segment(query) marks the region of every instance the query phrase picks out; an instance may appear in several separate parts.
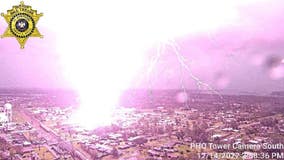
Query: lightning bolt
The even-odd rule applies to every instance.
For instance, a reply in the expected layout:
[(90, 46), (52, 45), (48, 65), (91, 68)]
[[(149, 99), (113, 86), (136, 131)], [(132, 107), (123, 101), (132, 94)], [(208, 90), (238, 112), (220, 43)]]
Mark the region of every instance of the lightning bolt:
[(148, 97), (150, 100), (150, 104), (153, 105), (153, 91), (152, 93), (153, 84), (151, 80), (151, 73), (152, 73), (154, 68), (157, 64), (161, 56), (165, 49), (165, 46), (161, 43), (159, 43), (157, 47), (157, 49), (156, 53), (151, 59), (149, 67), (147, 71), (147, 75), (146, 73), (148, 84), (148, 90), (150, 91), (148, 95)]
[[(151, 58), (149, 66), (147, 72), (147, 79), (149, 86), (148, 85), (148, 90), (150, 91), (148, 95), (150, 98), (151, 104), (153, 104), (153, 94), (152, 92), (153, 84), (151, 81), (151, 73), (153, 73), (153, 70), (155, 66), (156, 66), (165, 50), (166, 46), (169, 46), (175, 55), (180, 65), (180, 82), (181, 88), (184, 94), (187, 95), (187, 89), (185, 85), (185, 74), (184, 69), (192, 80), (195, 82), (199, 90), (205, 89), (217, 95), (222, 99), (223, 99), (222, 95), (215, 89), (192, 73), (192, 71), (190, 67), (187, 63), (188, 60), (180, 53), (180, 46), (174, 41), (176, 40), (169, 40), (167, 41), (159, 44), (157, 48), (156, 54)], [(185, 107), (189, 107), (188, 101), (189, 100), (185, 101)]]
[(182, 68), (183, 67), (185, 69), (191, 78), (192, 79), (196, 82), (196, 86), (197, 85), (199, 89), (206, 89), (210, 91), (215, 94), (220, 95), (218, 96), (222, 97), (221, 94), (207, 83), (202, 81), (202, 80), (193, 74), (189, 65), (187, 65), (186, 61), (187, 61), (185, 57), (180, 53), (180, 48), (178, 44), (173, 40), (169, 40), (168, 42), (167, 40), (167, 45), (171, 46), (171, 47), (179, 62)]

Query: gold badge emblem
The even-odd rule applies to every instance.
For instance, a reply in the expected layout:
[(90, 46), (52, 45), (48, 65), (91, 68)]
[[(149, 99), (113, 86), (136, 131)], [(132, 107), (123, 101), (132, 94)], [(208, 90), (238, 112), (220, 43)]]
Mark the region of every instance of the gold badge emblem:
[(43, 38), (43, 37), (38, 30), (36, 26), (37, 23), (39, 19), (39, 18), (44, 15), (42, 13), (38, 14), (37, 15), (37, 11), (32, 9), (31, 6), (29, 6), (25, 5), (23, 1), (17, 6), (13, 6), (12, 9), (7, 11), (7, 14), (1, 13), (1, 16), (3, 16), (8, 24), (8, 26), (6, 30), (2, 36), (1, 34), (1, 38), (8, 37), (15, 37), (19, 43), (22, 50), (24, 47), (26, 42), (29, 37), (38, 37)]

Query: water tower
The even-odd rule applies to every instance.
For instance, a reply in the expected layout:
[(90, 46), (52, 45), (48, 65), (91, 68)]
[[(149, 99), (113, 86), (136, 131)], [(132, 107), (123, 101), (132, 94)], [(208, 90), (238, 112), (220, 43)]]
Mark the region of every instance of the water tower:
[(12, 104), (8, 103), (7, 102), (4, 106), (4, 113), (6, 114), (8, 121), (8, 122), (12, 122)]

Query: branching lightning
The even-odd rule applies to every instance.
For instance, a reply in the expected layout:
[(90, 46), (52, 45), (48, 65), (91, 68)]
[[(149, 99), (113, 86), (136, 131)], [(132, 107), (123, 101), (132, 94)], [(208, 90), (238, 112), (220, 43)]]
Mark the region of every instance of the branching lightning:
[[(165, 50), (166, 46), (169, 46), (172, 50), (178, 61), (180, 65), (180, 85), (182, 90), (185, 95), (187, 95), (187, 88), (185, 84), (186, 78), (185, 80), (185, 75), (189, 75), (189, 76), (196, 84), (199, 90), (207, 90), (217, 95), (222, 99), (223, 98), (221, 94), (215, 89), (207, 83), (203, 81), (195, 75), (193, 74), (191, 69), (189, 65), (187, 64), (187, 60), (180, 52), (180, 47), (176, 42), (175, 40), (169, 40), (164, 43), (159, 43), (156, 53), (151, 59), (149, 66), (147, 70), (147, 80), (149, 85), (148, 88), (150, 94), (148, 95), (152, 97), (152, 93), (151, 89), (153, 88), (153, 84), (150, 77), (153, 72), (155, 66), (156, 66)], [(185, 101), (185, 106), (189, 108), (188, 100)], [(150, 97), (151, 102), (153, 98)], [(187, 73), (184, 72), (184, 68), (186, 72), (187, 70)]]
[(189, 66), (188, 66), (186, 62), (186, 58), (181, 54), (180, 53), (180, 49), (178, 45), (174, 40), (169, 40), (167, 44), (170, 45), (175, 54), (177, 58), (177, 59), (182, 67), (186, 70), (191, 78), (195, 81), (197, 86), (198, 86), (199, 89), (205, 89), (210, 91), (220, 96), (221, 97), (222, 97), (220, 93), (208, 84), (209, 83), (204, 82), (192, 73), (192, 71)]

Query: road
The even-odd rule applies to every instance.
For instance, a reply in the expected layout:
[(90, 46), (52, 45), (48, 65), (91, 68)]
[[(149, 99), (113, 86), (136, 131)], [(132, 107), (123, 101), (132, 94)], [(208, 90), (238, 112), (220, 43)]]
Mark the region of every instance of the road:
[[(31, 124), (34, 129), (39, 133), (40, 137), (43, 137), (48, 140), (56, 141), (57, 143), (61, 142), (66, 143), (71, 143), (67, 140), (63, 140), (65, 139), (63, 137), (59, 137), (53, 133), (45, 130), (41, 127), (41, 122), (32, 115), (29, 111), (24, 108), (15, 108), (14, 111), (15, 112), (24, 119)], [(90, 160), (92, 159), (90, 155), (81, 149), (77, 149), (77, 148), (74, 150), (82, 154), (86, 159), (86, 160)]]

